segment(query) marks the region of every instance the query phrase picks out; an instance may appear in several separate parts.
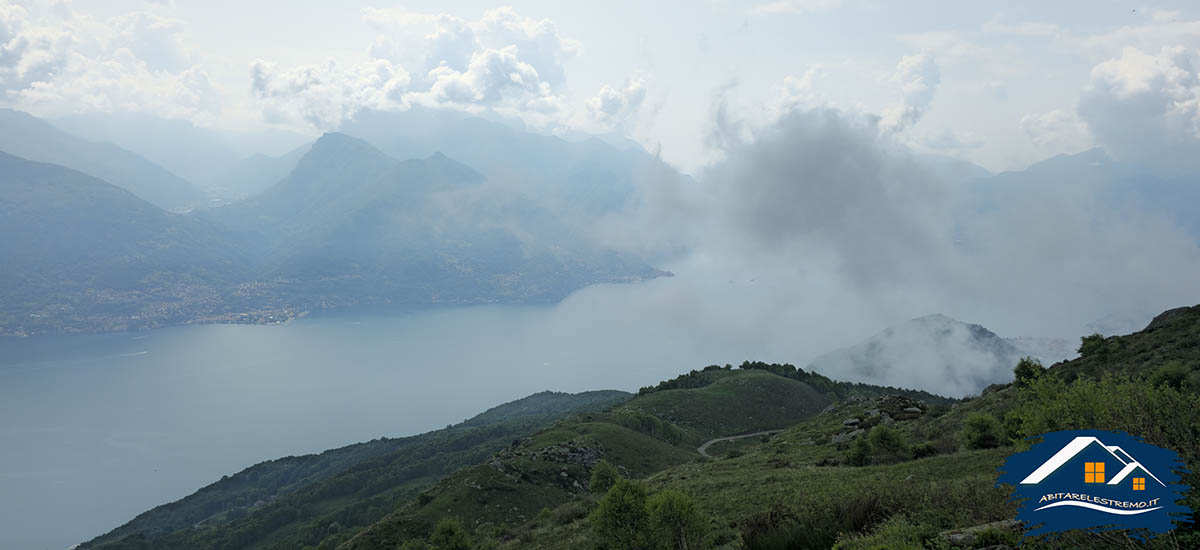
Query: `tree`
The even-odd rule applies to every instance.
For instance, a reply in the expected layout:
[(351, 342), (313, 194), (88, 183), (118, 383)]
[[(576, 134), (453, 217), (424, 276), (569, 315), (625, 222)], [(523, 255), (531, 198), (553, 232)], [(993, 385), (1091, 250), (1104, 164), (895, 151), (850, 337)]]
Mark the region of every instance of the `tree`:
[(458, 520), (454, 518), (444, 518), (438, 522), (429, 538), (429, 543), (433, 550), (470, 550), (472, 545), (471, 541), (467, 533)]
[(608, 491), (598, 504), (596, 509), (590, 514), (589, 519), (593, 533), (600, 548), (618, 550), (649, 550), (648, 517), (646, 506), (647, 497), (646, 490), (638, 483), (620, 478)]
[(894, 427), (883, 425), (878, 425), (871, 430), (868, 437), (873, 456), (884, 462), (899, 462), (909, 458), (909, 446), (904, 434)]
[(651, 536), (655, 547), (660, 550), (697, 550), (702, 548), (708, 529), (708, 524), (697, 509), (692, 499), (683, 493), (671, 490), (665, 490), (650, 497), (647, 504)]
[(1003, 441), (1001, 424), (994, 416), (981, 412), (975, 412), (970, 414), (964, 419), (962, 435), (966, 449), (987, 449), (999, 446)]
[(1080, 346), (1077, 350), (1082, 358), (1094, 356), (1103, 358), (1107, 351), (1107, 344), (1104, 336), (1098, 333), (1095, 333), (1091, 335), (1082, 337)]
[(1014, 379), (1018, 387), (1028, 387), (1032, 382), (1043, 374), (1047, 370), (1043, 366), (1040, 361), (1035, 358), (1026, 356), (1020, 359), (1014, 370)]
[(602, 494), (608, 491), (621, 477), (618, 469), (606, 460), (601, 459), (592, 470), (588, 489), (593, 493)]
[(860, 434), (851, 445), (847, 459), (849, 464), (855, 466), (865, 466), (871, 463), (872, 450), (865, 434)]

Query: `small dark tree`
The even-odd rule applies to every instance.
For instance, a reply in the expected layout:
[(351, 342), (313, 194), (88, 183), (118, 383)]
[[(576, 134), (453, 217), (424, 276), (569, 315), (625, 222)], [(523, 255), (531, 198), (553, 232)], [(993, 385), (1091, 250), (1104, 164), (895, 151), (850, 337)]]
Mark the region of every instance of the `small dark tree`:
[(865, 466), (871, 463), (872, 450), (865, 434), (860, 434), (851, 445), (847, 458), (847, 463), (854, 466)]
[(649, 498), (648, 503), (649, 525), (655, 548), (659, 550), (698, 550), (702, 548), (708, 529), (708, 524), (697, 509), (692, 499), (683, 493), (671, 490), (665, 490)]
[(1045, 367), (1035, 358), (1026, 356), (1020, 359), (1014, 370), (1014, 380), (1018, 387), (1026, 387), (1045, 372)]
[(648, 550), (650, 541), (648, 534), (647, 493), (639, 483), (620, 478), (603, 497), (589, 517), (592, 530), (599, 548), (615, 550)]
[(1102, 357), (1107, 351), (1107, 344), (1104, 336), (1098, 333), (1095, 333), (1091, 335), (1082, 337), (1080, 346), (1077, 350), (1081, 357), (1085, 358), (1093, 356)]
[(868, 437), (873, 456), (881, 462), (888, 463), (903, 461), (908, 459), (910, 455), (909, 445), (905, 436), (901, 431), (891, 426), (879, 425), (870, 430)]
[(433, 550), (471, 550), (472, 544), (469, 536), (458, 520), (453, 518), (444, 518), (438, 522), (429, 538), (429, 544)]
[(969, 449), (985, 449), (997, 447), (1003, 442), (1003, 432), (1000, 422), (990, 414), (979, 412), (970, 413), (964, 420), (962, 434), (964, 445)]
[(608, 491), (621, 477), (618, 469), (606, 460), (601, 459), (592, 470), (588, 489), (593, 493), (602, 494)]

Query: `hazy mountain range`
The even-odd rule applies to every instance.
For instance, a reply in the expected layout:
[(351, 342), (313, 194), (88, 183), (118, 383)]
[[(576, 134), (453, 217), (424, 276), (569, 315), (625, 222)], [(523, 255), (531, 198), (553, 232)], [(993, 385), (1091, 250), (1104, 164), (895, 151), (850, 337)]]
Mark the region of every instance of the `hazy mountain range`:
[(66, 132), (43, 120), (19, 111), (0, 108), (0, 151), (30, 160), (56, 164), (75, 169), (127, 190), (163, 209), (177, 210), (203, 203), (207, 198), (206, 194), (192, 184), (137, 154), (107, 142), (89, 141)]
[[(208, 195), (141, 156), (108, 143), (92, 142), (67, 134), (49, 123), (18, 111), (2, 112), (8, 123), (0, 133), (0, 149), (16, 152), (4, 156), (0, 173), (0, 210), (7, 239), (0, 250), (6, 269), (1, 332), (19, 334), (61, 331), (121, 330), (185, 322), (235, 321), (268, 322), (284, 320), (307, 312), (349, 307), (413, 307), (437, 304), (553, 302), (588, 284), (640, 280), (665, 274), (634, 257), (597, 247), (574, 223), (549, 208), (550, 200), (526, 193), (518, 186), (496, 184), (474, 169), (439, 152), (406, 161), (390, 157), (361, 139), (334, 132), (280, 157), (254, 156), (223, 167), (227, 174), (243, 174), (242, 190), (266, 189), (243, 201), (211, 207)], [(583, 181), (598, 196), (627, 195), (631, 162), (611, 168), (625, 175)], [(598, 141), (591, 145), (598, 166), (623, 153)]]
[[(362, 110), (335, 132), (305, 144), (299, 135), (276, 131), (251, 135), (207, 130), (177, 121), (99, 114), (46, 121), (18, 111), (0, 110), (0, 151), (6, 152), (2, 204), (9, 238), (3, 249), (7, 281), (0, 333), (113, 330), (202, 321), (276, 321), (311, 311), (356, 307), (505, 302), (553, 302), (590, 283), (641, 280), (663, 274), (633, 255), (600, 247), (593, 237), (596, 222), (619, 220), (637, 206), (653, 182), (638, 181), (649, 172), (689, 180), (631, 141), (595, 136), (558, 137), (531, 132), (510, 120), (415, 108), (402, 114)], [(1191, 176), (1200, 170), (1187, 162), (1119, 163), (1100, 150), (1051, 158), (1022, 171), (993, 174), (966, 161), (927, 155), (914, 156), (929, 175), (965, 192), (971, 202), (960, 216), (1007, 201), (1036, 201), (1042, 193), (1070, 193), (1073, 186), (1098, 187), (1100, 198), (1124, 212), (1161, 211), (1200, 238), (1200, 219), (1188, 206), (1200, 202), (1200, 193)], [(174, 169), (204, 182), (199, 186), (173, 173)]]

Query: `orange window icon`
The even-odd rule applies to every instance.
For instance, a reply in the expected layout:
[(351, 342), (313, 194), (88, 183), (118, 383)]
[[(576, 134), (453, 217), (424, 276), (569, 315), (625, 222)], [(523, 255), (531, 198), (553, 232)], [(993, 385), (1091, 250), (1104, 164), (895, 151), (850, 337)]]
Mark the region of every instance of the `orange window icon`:
[(1145, 478), (1135, 477), (1133, 480), (1133, 490), (1140, 491), (1145, 490)]
[(1085, 483), (1105, 483), (1105, 462), (1085, 462)]

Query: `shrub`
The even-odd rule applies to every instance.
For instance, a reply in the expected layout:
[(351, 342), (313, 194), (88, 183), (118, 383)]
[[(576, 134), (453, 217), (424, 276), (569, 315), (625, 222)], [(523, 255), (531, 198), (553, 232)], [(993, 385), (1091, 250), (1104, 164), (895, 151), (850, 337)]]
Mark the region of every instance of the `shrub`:
[(1159, 386), (1161, 385), (1177, 389), (1181, 389), (1185, 387), (1185, 382), (1192, 370), (1178, 360), (1168, 362), (1151, 373), (1149, 380), (1152, 385)]
[(985, 449), (997, 447), (1002, 443), (1002, 428), (998, 420), (990, 414), (979, 412), (975, 412), (966, 416), (963, 422), (962, 436), (964, 445), (969, 449)]
[(451, 518), (445, 518), (438, 522), (429, 538), (429, 543), (432, 550), (470, 550), (472, 546), (470, 538), (465, 530), (457, 519)]
[(399, 546), (399, 550), (428, 550), (429, 546), (424, 540), (418, 539), (410, 539)]
[(647, 504), (650, 530), (655, 547), (661, 550), (698, 550), (702, 548), (708, 529), (708, 523), (699, 512), (691, 498), (679, 491), (665, 490), (650, 497)]
[(679, 443), (683, 437), (683, 432), (678, 427), (655, 416), (636, 409), (623, 409), (615, 415), (617, 423), (627, 428), (673, 444)]
[(891, 426), (882, 425), (872, 428), (868, 435), (869, 442), (873, 456), (877, 461), (888, 463), (903, 461), (909, 458), (909, 446), (905, 436), (901, 431)]
[(924, 524), (914, 524), (902, 515), (896, 515), (889, 518), (866, 535), (850, 535), (844, 534), (838, 537), (837, 543), (833, 546), (833, 550), (874, 550), (878, 549), (899, 550), (923, 550), (928, 547), (928, 543), (936, 537), (938, 530)]
[(865, 435), (861, 435), (854, 440), (847, 455), (847, 463), (853, 466), (865, 466), (870, 464), (872, 451), (869, 443)]
[(589, 517), (592, 531), (599, 548), (618, 550), (645, 550), (649, 548), (648, 527), (648, 517), (646, 507), (647, 495), (645, 489), (638, 483), (621, 478), (609, 490)]
[(1103, 335), (1095, 333), (1081, 338), (1081, 344), (1077, 351), (1082, 358), (1095, 357), (1103, 358), (1107, 354), (1108, 348), (1107, 343)]
[(974, 545), (977, 548), (983, 548), (1001, 545), (1006, 545), (1012, 547), (1018, 546), (1021, 542), (1021, 538), (1016, 532), (1009, 530), (994, 528), (988, 528), (978, 533)]
[(911, 451), (912, 457), (915, 459), (919, 459), (937, 455), (938, 454), (938, 450), (932, 442), (922, 442), (922, 443), (912, 446)]
[(552, 513), (553, 520), (558, 524), (563, 525), (569, 524), (588, 515), (589, 509), (588, 503), (581, 500), (572, 500), (554, 509)]
[(591, 475), (589, 483), (589, 491), (599, 494), (607, 492), (621, 477), (618, 469), (606, 460), (601, 459), (593, 469)]
[(1038, 359), (1026, 356), (1020, 359), (1014, 370), (1014, 380), (1018, 387), (1026, 387), (1034, 380), (1040, 377), (1046, 370)]

